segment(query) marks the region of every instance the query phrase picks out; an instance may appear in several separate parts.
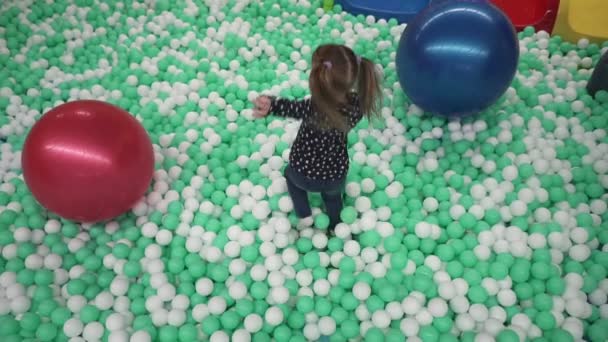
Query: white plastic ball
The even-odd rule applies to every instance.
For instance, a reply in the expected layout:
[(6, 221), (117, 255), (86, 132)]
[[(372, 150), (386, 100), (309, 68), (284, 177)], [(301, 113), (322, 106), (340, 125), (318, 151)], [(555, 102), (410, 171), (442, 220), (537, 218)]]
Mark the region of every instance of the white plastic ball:
[(232, 341), (246, 342), (250, 342), (251, 340), (251, 334), (245, 329), (238, 329), (234, 331), (232, 335)]
[(109, 315), (106, 319), (105, 325), (108, 330), (113, 331), (122, 330), (125, 326), (125, 320), (124, 316), (118, 313), (114, 313)]
[(99, 340), (103, 336), (104, 330), (104, 329), (101, 323), (97, 322), (92, 322), (87, 324), (84, 328), (82, 333), (82, 337), (86, 340), (90, 341)]
[(322, 335), (326, 336), (330, 336), (334, 334), (336, 330), (336, 324), (335, 320), (331, 317), (321, 317), (318, 323), (319, 331)]
[(265, 321), (269, 324), (273, 326), (279, 325), (282, 322), (284, 317), (283, 313), (280, 308), (273, 306), (269, 308), (268, 308), (265, 313)]
[(196, 282), (195, 287), (196, 291), (199, 295), (206, 296), (207, 296), (212, 293), (214, 286), (212, 281), (208, 278), (201, 278)]
[(423, 326), (431, 324), (433, 320), (433, 316), (431, 314), (427, 309), (423, 308), (415, 315), (415, 317), (418, 322), (421, 326)]
[(475, 327), (475, 322), (472, 317), (468, 314), (466, 313), (461, 313), (463, 314), (459, 314), (456, 318), (455, 325), (460, 331), (469, 331), (474, 329)]
[(430, 314), (434, 317), (442, 317), (447, 314), (448, 310), (448, 306), (446, 302), (441, 298), (433, 298), (427, 303), (427, 307)]
[(64, 334), (68, 337), (76, 337), (80, 335), (83, 331), (84, 327), (84, 325), (79, 319), (75, 318), (70, 318), (65, 322), (63, 326), (63, 330)]
[(422, 307), (422, 303), (417, 299), (413, 297), (410, 295), (403, 300), (401, 304), (403, 310), (405, 314), (410, 315), (415, 315), (420, 311)]
[(457, 295), (455, 286), (450, 282), (443, 282), (439, 284), (438, 289), (438, 293), (440, 297), (446, 300), (450, 300), (456, 296)]
[(413, 337), (418, 335), (419, 329), (420, 328), (418, 323), (415, 319), (411, 318), (404, 318), (400, 323), (400, 329), (403, 334), (408, 337)]
[(219, 315), (226, 311), (227, 307), (227, 305), (226, 301), (223, 297), (217, 296), (210, 298), (207, 304), (209, 309), (210, 314)]
[(383, 329), (387, 328), (390, 324), (391, 320), (391, 318), (387, 312), (383, 310), (376, 310), (372, 315), (372, 322), (376, 328), (377, 327)]
[(230, 337), (229, 336), (226, 332), (219, 330), (217, 331), (215, 331), (210, 337), (210, 342), (228, 342), (230, 341)]
[(132, 342), (151, 342), (151, 337), (148, 332), (144, 330), (139, 330), (141, 331), (137, 331), (132, 334), (129, 341)]
[(477, 322), (483, 322), (488, 319), (489, 315), (489, 311), (484, 305), (480, 304), (472, 304), (469, 309), (469, 313), (472, 318)]

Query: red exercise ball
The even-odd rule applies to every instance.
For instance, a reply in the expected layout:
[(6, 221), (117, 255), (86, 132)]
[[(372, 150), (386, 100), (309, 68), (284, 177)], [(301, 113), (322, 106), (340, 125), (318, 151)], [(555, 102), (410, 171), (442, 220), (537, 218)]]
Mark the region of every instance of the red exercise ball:
[(47, 209), (66, 219), (89, 223), (104, 221), (125, 213), (144, 195), (151, 182), (154, 170), (154, 155), (151, 140), (143, 127), (132, 115), (118, 107), (104, 102), (92, 100), (80, 100), (59, 105), (48, 112), (33, 126), (26, 139), (22, 154), (22, 163), (24, 179), (36, 199)]

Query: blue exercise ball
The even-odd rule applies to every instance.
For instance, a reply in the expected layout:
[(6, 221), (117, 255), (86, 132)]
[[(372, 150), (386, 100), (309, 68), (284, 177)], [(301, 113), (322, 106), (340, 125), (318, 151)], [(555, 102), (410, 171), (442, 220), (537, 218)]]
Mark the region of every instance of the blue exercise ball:
[(412, 102), (427, 112), (449, 117), (470, 115), (483, 110), (495, 103), (509, 87), (516, 73), (519, 55), (519, 42), (515, 28), (508, 18), (500, 9), (485, 1), (459, 1), (442, 1), (421, 11), (411, 23), (407, 25), (400, 39), (396, 59), (397, 72), (401, 86)]

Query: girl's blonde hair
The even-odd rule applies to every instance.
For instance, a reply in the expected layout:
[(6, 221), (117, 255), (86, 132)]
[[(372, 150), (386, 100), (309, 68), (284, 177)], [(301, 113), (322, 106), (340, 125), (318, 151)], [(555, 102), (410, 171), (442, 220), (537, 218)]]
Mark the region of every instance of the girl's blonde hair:
[(323, 115), (322, 119), (331, 127), (343, 131), (349, 131), (348, 119), (340, 110), (349, 107), (349, 94), (354, 88), (358, 94), (360, 109), (364, 115), (370, 119), (378, 114), (382, 99), (381, 78), (373, 62), (366, 58), (357, 56), (349, 47), (333, 44), (326, 44), (318, 47), (312, 55), (312, 68), (309, 79), (312, 103), (318, 113)]

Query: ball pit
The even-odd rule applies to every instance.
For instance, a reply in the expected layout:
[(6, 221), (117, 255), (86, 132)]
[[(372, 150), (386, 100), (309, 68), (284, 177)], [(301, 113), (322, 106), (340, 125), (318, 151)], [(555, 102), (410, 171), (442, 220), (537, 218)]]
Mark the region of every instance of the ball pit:
[[(607, 92), (587, 95), (584, 87), (598, 58), (608, 48), (581, 41), (575, 44), (527, 29), (519, 34), (521, 57), (516, 77), (502, 100), (473, 119), (453, 120), (428, 116), (402, 93), (395, 70), (395, 47), (404, 28), (394, 22), (349, 16), (338, 9), (326, 14), (319, 1), (279, 2), (222, 1), (206, 8), (193, 2), (61, 0), (50, 2), (3, 1), (0, 8), (0, 137), (7, 140), (0, 147), (0, 341), (81, 341), (314, 341), (327, 336), (329, 340), (408, 341), (606, 341), (608, 329), (608, 221), (606, 189), (608, 185)], [(63, 102), (92, 98), (118, 105), (141, 120), (154, 144), (156, 167), (151, 191), (124, 217), (104, 224), (81, 225), (46, 214), (23, 182), (20, 156), (26, 134), (41, 114)], [(249, 101), (266, 90), (275, 95), (301, 97), (307, 93), (307, 72), (313, 47), (327, 41), (341, 42), (378, 63), (385, 75), (384, 123), (362, 122), (348, 137), (352, 161), (346, 191), (346, 207), (333, 238), (314, 226), (298, 228), (281, 174), (299, 123), (275, 118), (253, 121)], [(320, 197), (312, 197), (315, 217), (321, 217)]]

